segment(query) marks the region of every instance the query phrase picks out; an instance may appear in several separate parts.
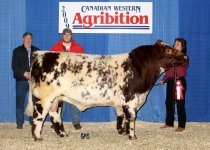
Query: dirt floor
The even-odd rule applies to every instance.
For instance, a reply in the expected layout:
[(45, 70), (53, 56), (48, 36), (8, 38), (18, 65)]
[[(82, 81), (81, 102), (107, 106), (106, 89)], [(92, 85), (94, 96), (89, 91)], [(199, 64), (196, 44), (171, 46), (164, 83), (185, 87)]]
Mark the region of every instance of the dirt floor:
[(78, 131), (75, 131), (71, 123), (64, 123), (66, 131), (69, 135), (68, 137), (60, 138), (50, 127), (50, 123), (48, 122), (45, 123), (42, 131), (43, 141), (35, 142), (31, 135), (31, 127), (27, 121), (24, 125), (22, 129), (16, 129), (16, 124), (12, 123), (0, 123), (0, 150), (206, 150), (210, 149), (210, 123), (203, 123), (187, 122), (187, 126), (185, 131), (180, 133), (175, 132), (176, 127), (168, 129), (159, 129), (164, 124), (158, 123), (136, 121), (136, 130), (137, 140), (129, 140), (127, 135), (119, 135), (115, 129), (116, 123), (115, 121), (113, 122), (103, 122), (97, 123), (81, 122), (82, 129)]

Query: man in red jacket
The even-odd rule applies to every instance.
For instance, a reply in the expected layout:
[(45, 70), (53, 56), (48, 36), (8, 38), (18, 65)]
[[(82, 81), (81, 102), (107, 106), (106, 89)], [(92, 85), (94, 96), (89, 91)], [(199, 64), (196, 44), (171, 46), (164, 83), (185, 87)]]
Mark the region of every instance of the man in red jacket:
[(74, 41), (72, 38), (72, 34), (73, 36), (71, 29), (67, 28), (66, 27), (63, 31), (62, 35), (62, 39), (57, 43), (52, 46), (51, 51), (57, 51), (61, 52), (60, 51), (64, 52), (67, 51), (77, 53), (84, 53), (84, 50), (82, 46)]
[[(74, 41), (72, 38), (72, 30), (68, 28), (65, 28), (63, 31), (62, 35), (62, 39), (57, 43), (52, 46), (51, 51), (66, 52), (83, 53), (84, 53), (84, 50), (82, 46)], [(80, 120), (80, 112), (77, 108), (77, 107), (71, 104), (70, 105), (70, 111), (73, 125), (76, 130), (77, 130), (81, 129)], [(56, 111), (58, 107), (58, 103), (56, 102), (55, 102), (52, 104), (51, 111)], [(62, 120), (63, 118), (64, 113), (66, 106), (66, 102), (64, 102), (62, 112)]]

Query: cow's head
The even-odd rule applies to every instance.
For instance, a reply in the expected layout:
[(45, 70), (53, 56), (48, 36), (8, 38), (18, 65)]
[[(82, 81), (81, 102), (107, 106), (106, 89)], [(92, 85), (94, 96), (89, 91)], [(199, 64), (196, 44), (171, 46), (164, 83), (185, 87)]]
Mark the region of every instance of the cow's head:
[(186, 65), (188, 60), (187, 61), (187, 57), (186, 54), (183, 53), (175, 49), (168, 44), (163, 42), (160, 40), (158, 40), (155, 45), (155, 46), (159, 47), (157, 53), (159, 54), (157, 54), (159, 61), (160, 67), (164, 67), (162, 68), (167, 69), (171, 67), (182, 66)]

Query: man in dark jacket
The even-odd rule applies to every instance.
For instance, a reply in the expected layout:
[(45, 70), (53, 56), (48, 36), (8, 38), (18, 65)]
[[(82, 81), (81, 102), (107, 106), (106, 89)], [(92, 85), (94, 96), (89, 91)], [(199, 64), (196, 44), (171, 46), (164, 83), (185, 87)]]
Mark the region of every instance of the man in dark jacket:
[(22, 129), (22, 128), (24, 121), (24, 104), (26, 95), (29, 89), (29, 86), (28, 81), (30, 78), (30, 66), (32, 53), (37, 50), (39, 50), (40, 49), (32, 45), (32, 37), (33, 39), (32, 33), (28, 32), (25, 32), (22, 39), (24, 44), (18, 47), (13, 50), (12, 65), (13, 75), (16, 80), (16, 119), (17, 129)]

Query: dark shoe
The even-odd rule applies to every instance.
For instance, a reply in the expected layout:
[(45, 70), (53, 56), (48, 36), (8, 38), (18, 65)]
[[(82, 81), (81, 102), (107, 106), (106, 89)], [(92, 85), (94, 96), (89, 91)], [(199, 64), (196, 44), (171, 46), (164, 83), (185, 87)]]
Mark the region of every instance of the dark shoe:
[(169, 128), (173, 128), (173, 126), (166, 125), (159, 127), (162, 129)]
[(176, 132), (181, 132), (185, 130), (185, 128), (178, 127), (175, 131)]
[(52, 130), (54, 127), (52, 124), (51, 126)]
[(80, 124), (75, 124), (74, 126), (75, 130), (80, 130), (82, 128)]
[(17, 129), (22, 129), (22, 125), (17, 125)]

